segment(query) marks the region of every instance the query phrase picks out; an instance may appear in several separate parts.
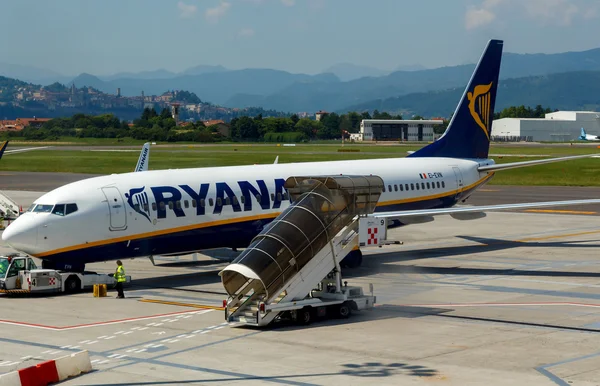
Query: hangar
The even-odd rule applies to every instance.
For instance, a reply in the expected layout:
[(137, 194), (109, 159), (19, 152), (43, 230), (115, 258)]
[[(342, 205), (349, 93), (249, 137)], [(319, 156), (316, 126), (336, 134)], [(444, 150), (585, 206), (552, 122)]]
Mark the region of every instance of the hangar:
[(443, 125), (443, 120), (396, 120), (374, 119), (365, 119), (361, 121), (359, 133), (350, 134), (350, 139), (356, 141), (434, 141), (434, 125)]
[(570, 141), (577, 140), (581, 133), (582, 127), (587, 134), (600, 135), (600, 112), (582, 111), (559, 111), (545, 114), (545, 118), (505, 118), (494, 120), (492, 125), (491, 140), (496, 141)]

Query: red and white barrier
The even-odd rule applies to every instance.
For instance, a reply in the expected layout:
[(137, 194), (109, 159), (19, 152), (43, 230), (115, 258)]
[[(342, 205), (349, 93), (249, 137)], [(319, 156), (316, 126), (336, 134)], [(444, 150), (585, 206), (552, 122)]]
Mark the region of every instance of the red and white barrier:
[(44, 362), (33, 366), (9, 373), (0, 375), (0, 386), (45, 386), (49, 384), (65, 380), (70, 377), (80, 375), (80, 374), (90, 372), (92, 368), (88, 352), (82, 351), (77, 353), (65, 356), (57, 359)]

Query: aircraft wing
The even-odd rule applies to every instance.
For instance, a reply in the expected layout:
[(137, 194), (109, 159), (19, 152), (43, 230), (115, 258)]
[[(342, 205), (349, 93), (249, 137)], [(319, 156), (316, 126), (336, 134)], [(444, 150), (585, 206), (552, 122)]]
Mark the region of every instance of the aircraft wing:
[(149, 142), (146, 142), (143, 146), (136, 166), (133, 172), (147, 171), (148, 169), (149, 158), (150, 144)]
[(479, 172), (490, 171), (503, 170), (524, 167), (556, 162), (579, 159), (588, 158), (597, 158), (600, 154), (596, 153), (591, 154), (581, 155), (546, 159), (537, 160), (529, 161), (508, 163), (496, 164), (480, 166), (478, 169)]
[(50, 148), (51, 146), (34, 147), (30, 148), (26, 148), (10, 150), (6, 150), (9, 141), (4, 141), (0, 146), (0, 159), (3, 155), (8, 154), (6, 155), (11, 154), (18, 153), (35, 150)]
[[(450, 208), (415, 210), (388, 212), (374, 213), (372, 216), (376, 218), (385, 218), (394, 219), (426, 217), (440, 215), (449, 215), (456, 216), (457, 219), (461, 219), (461, 214), (468, 215), (479, 214), (494, 211), (510, 210), (536, 208), (564, 206), (596, 204), (600, 204), (600, 199), (585, 199), (583, 200), (575, 200), (527, 203), (480, 206), (458, 206)], [(468, 219), (466, 216), (464, 219)]]

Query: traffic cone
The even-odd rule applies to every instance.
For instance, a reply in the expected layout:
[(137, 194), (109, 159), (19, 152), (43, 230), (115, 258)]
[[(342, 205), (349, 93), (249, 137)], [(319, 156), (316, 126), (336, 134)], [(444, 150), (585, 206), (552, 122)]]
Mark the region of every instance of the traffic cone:
[(23, 210), (22, 205), (20, 205), (19, 210), (19, 215), (22, 215), (23, 214)]

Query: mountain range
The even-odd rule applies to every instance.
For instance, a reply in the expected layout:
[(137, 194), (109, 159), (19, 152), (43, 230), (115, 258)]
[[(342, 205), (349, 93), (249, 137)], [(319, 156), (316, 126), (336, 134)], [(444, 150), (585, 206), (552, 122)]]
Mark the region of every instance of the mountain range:
[[(318, 110), (341, 111), (371, 109), (375, 106), (381, 110), (400, 111), (410, 111), (420, 115), (448, 115), (454, 106), (448, 108), (444, 99), (453, 96), (453, 106), (473, 71), (474, 64), (425, 69), (418, 65), (392, 72), (367, 66), (360, 66), (344, 63), (333, 66), (318, 75), (298, 74), (272, 69), (252, 69), (232, 70), (219, 66), (198, 66), (176, 73), (162, 69), (137, 73), (123, 73), (106, 76), (82, 74), (65, 82), (63, 75), (50, 71), (23, 66), (0, 64), (0, 74), (23, 80), (44, 84), (40, 78), (69, 84), (73, 81), (77, 87), (91, 86), (107, 93), (115, 93), (119, 87), (123, 96), (160, 94), (168, 90), (185, 90), (196, 93), (202, 100), (229, 107), (258, 107), (289, 112), (313, 112)], [(572, 83), (586, 85), (593, 91), (596, 73), (600, 68), (600, 48), (585, 51), (550, 54), (526, 54), (504, 53), (501, 71), (501, 87), (498, 94), (498, 106), (507, 101), (520, 105), (530, 101), (535, 105), (544, 103), (536, 98), (555, 101), (544, 105), (560, 108), (556, 103), (567, 99), (584, 101), (589, 105), (594, 105), (595, 100), (582, 88), (579, 95), (573, 95), (567, 88), (569, 83), (559, 85), (550, 83), (552, 79), (564, 81), (565, 77)], [(425, 111), (440, 114), (426, 114)], [(565, 72), (571, 75), (558, 75)]]

